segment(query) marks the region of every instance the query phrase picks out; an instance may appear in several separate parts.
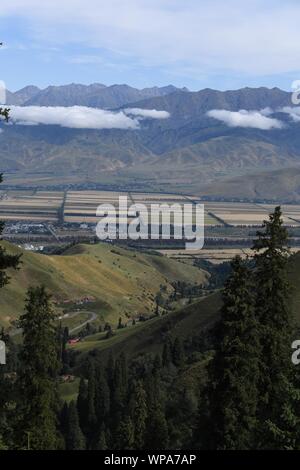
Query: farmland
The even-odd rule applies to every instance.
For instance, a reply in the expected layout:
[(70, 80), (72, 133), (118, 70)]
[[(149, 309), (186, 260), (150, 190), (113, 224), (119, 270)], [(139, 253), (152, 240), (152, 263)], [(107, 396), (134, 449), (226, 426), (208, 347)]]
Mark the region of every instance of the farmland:
[[(194, 204), (203, 202), (196, 197), (173, 194), (100, 191), (53, 191), (9, 190), (0, 192), (0, 219), (6, 220), (60, 223), (95, 223), (100, 219), (96, 215), (97, 207), (101, 204), (110, 204), (117, 208), (119, 201), (119, 196), (127, 196), (128, 208), (133, 204), (143, 204), (148, 210), (152, 204)], [(274, 210), (274, 205), (268, 204), (225, 202), (205, 202), (205, 225), (250, 226), (260, 226), (270, 211)], [(284, 223), (290, 226), (300, 227), (300, 205), (283, 205)]]
[[(127, 208), (135, 204), (140, 216), (144, 221), (146, 225), (151, 221), (148, 215), (152, 205), (189, 205), (188, 211), (192, 216), (192, 224), (196, 222), (195, 215), (192, 210), (193, 205), (203, 202), (197, 196), (177, 194), (87, 190), (78, 191), (65, 189), (64, 191), (16, 190), (0, 191), (0, 219), (6, 222), (4, 238), (22, 246), (29, 245), (29, 249), (40, 245), (49, 250), (58, 246), (64, 247), (69, 243), (92, 243), (95, 238), (95, 227), (100, 218), (96, 213), (99, 205), (109, 205), (110, 215), (115, 211), (117, 217), (126, 215), (127, 209), (119, 209), (119, 197), (127, 198)], [(183, 241), (174, 244), (174, 240), (157, 241), (151, 240), (146, 240), (141, 243), (137, 242), (133, 246), (137, 248), (158, 250), (163, 254), (175, 258), (204, 258), (216, 263), (230, 259), (236, 254), (247, 255), (256, 231), (274, 208), (274, 205), (265, 203), (209, 201), (204, 203), (205, 247), (198, 253), (190, 253), (184, 249)], [(300, 205), (282, 204), (284, 224), (291, 230), (292, 244), (295, 250), (300, 243)], [(129, 211), (127, 215), (128, 224), (137, 213)], [(178, 224), (171, 213), (170, 222), (174, 227)], [(159, 223), (163, 222), (161, 217)]]

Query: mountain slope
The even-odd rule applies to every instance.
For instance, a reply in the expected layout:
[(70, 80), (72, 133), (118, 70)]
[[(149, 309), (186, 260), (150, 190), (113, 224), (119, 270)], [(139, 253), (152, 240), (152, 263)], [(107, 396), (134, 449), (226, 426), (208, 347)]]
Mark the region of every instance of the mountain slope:
[(10, 321), (18, 317), (23, 309), (26, 290), (29, 286), (43, 283), (53, 295), (60, 311), (64, 305), (64, 301), (72, 302), (86, 296), (93, 296), (94, 302), (87, 308), (96, 312), (100, 318), (117, 322), (119, 317), (134, 316), (138, 314), (148, 314), (155, 311), (155, 297), (162, 284), (166, 286), (167, 291), (172, 291), (171, 282), (178, 280), (189, 282), (204, 283), (207, 274), (192, 266), (157, 255), (150, 255), (120, 248), (113, 248), (108, 244), (102, 243), (95, 245), (78, 245), (66, 251), (63, 255), (49, 256), (27, 252), (5, 242), (2, 242), (11, 253), (22, 253), (22, 263), (18, 272), (12, 271), (10, 284), (1, 290), (0, 305), (0, 323), (8, 325)]
[[(207, 89), (196, 92), (175, 89), (171, 86), (167, 87), (138, 90), (126, 85), (115, 85), (108, 87), (97, 83), (89, 86), (72, 84), (62, 87), (49, 87), (45, 90), (39, 90), (29, 87), (17, 93), (22, 97), (33, 95), (24, 104), (57, 105), (85, 104), (91, 106), (112, 107), (121, 110), (120, 103), (126, 101), (125, 106), (169, 111), (169, 119), (146, 119), (140, 122), (140, 128), (136, 130), (103, 130), (73, 129), (50, 125), (27, 126), (17, 125), (4, 125), (1, 129), (0, 168), (5, 174), (5, 184), (15, 186), (63, 187), (67, 184), (74, 185), (79, 189), (94, 186), (110, 189), (165, 191), (200, 194), (226, 198), (243, 197), (275, 199), (287, 193), (286, 178), (277, 177), (277, 184), (265, 185), (259, 173), (271, 172), (293, 168), (300, 168), (300, 123), (294, 122), (284, 113), (276, 116), (286, 124), (282, 129), (263, 130), (254, 128), (230, 127), (206, 115), (209, 109), (226, 109), (232, 111), (245, 110), (257, 110), (268, 107), (274, 109), (291, 104), (291, 94), (276, 88), (247, 88), (224, 92)], [(299, 196), (297, 170), (294, 179), (296, 200)]]
[(282, 169), (275, 171), (266, 171), (254, 174), (227, 179), (207, 185), (201, 188), (200, 195), (204, 196), (208, 196), (212, 198), (235, 198), (240, 200), (245, 199), (251, 199), (255, 200), (264, 199), (276, 201), (281, 203), (286, 202), (300, 202), (300, 167)]
[[(108, 356), (112, 351), (115, 356), (124, 351), (128, 357), (134, 357), (141, 353), (151, 352), (153, 353), (162, 352), (164, 343), (167, 336), (173, 338), (178, 337), (191, 340), (194, 336), (205, 335), (208, 329), (212, 327), (218, 319), (222, 302), (220, 293), (216, 292), (180, 310), (170, 313), (164, 317), (151, 320), (135, 327), (122, 330), (116, 332), (115, 336), (107, 340), (101, 341), (104, 335), (98, 334), (89, 337), (71, 348), (84, 354), (85, 353), (94, 349), (102, 358)], [(292, 310), (298, 325), (300, 321), (300, 252), (290, 258), (289, 269), (289, 275), (292, 288)]]

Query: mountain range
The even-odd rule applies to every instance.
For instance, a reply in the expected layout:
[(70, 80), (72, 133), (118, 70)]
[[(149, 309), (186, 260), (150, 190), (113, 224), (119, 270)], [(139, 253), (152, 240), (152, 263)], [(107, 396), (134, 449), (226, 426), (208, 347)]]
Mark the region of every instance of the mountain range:
[[(10, 92), (7, 93), (7, 104), (11, 105), (36, 106), (73, 106), (77, 105), (82, 106), (97, 107), (107, 109), (120, 107), (128, 103), (145, 99), (162, 96), (180, 90), (172, 85), (161, 87), (144, 88), (140, 90), (129, 86), (125, 84), (108, 86), (97, 83), (89, 85), (73, 84), (62, 86), (50, 86), (44, 89), (41, 89), (35, 86), (28, 86), (14, 93)], [(187, 91), (187, 89), (182, 89), (182, 91)]]
[[(167, 111), (170, 117), (166, 119), (143, 118), (136, 129), (85, 129), (69, 128), (56, 125), (3, 125), (1, 135), (0, 168), (5, 174), (5, 184), (9, 186), (60, 187), (65, 185), (77, 187), (96, 187), (152, 191), (172, 191), (225, 199), (278, 200), (279, 195), (286, 202), (300, 202), (300, 145), (299, 122), (285, 111), (286, 107), (291, 107), (291, 94), (277, 88), (246, 88), (230, 91), (220, 91), (209, 89), (194, 92), (170, 86), (160, 88), (156, 87), (140, 90), (124, 85), (105, 86), (97, 83), (89, 86), (73, 84), (59, 87), (49, 87), (43, 90), (30, 86), (7, 96), (8, 104), (20, 106), (71, 106), (78, 105), (111, 110), (115, 113), (121, 113), (128, 109)], [(261, 112), (258, 117), (281, 126), (266, 128), (260, 126), (232, 124), (207, 114), (210, 110), (222, 110), (231, 113), (229, 118), (240, 118), (241, 113)]]

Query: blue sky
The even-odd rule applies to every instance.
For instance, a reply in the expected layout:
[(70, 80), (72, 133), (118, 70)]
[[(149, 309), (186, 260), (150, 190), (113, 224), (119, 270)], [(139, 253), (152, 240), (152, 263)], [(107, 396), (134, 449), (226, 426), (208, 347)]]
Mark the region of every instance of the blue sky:
[(9, 90), (16, 90), (31, 83), (43, 87), (74, 82), (87, 84), (97, 82), (106, 84), (125, 83), (141, 88), (155, 85), (162, 86), (171, 83), (177, 86), (186, 86), (192, 90), (208, 87), (220, 89), (233, 89), (245, 86), (277, 86), (290, 90), (292, 81), (300, 79), (300, 2), (296, 0), (237, 0), (121, 0), (0, 0), (0, 37), (5, 45), (0, 51), (1, 71), (0, 79), (4, 80)]

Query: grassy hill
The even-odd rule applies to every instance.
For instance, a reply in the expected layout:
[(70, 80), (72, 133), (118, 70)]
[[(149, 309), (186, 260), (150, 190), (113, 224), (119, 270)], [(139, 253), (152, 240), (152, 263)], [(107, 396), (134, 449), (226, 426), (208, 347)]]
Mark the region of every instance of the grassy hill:
[(3, 242), (10, 253), (22, 253), (22, 264), (19, 271), (10, 273), (12, 282), (1, 291), (0, 304), (0, 324), (8, 325), (10, 321), (18, 317), (23, 309), (26, 290), (30, 285), (36, 285), (42, 283), (48, 288), (57, 304), (61, 307), (70, 305), (66, 301), (70, 302), (88, 296), (93, 297), (94, 301), (88, 305), (87, 310), (96, 312), (103, 319), (116, 322), (120, 316), (124, 317), (140, 314), (147, 314), (153, 312), (155, 307), (155, 296), (160, 291), (160, 286), (164, 285), (167, 292), (173, 290), (170, 283), (176, 280), (186, 281), (199, 284), (205, 282), (206, 273), (190, 265), (153, 254), (146, 254), (131, 250), (116, 247), (103, 243), (95, 245), (78, 245), (68, 250), (62, 255), (48, 256), (29, 252), (25, 252), (13, 245)]
[[(155, 318), (144, 323), (140, 323), (133, 327), (121, 329), (116, 331), (114, 336), (108, 339), (104, 339), (106, 334), (101, 333), (87, 337), (81, 342), (73, 346), (72, 349), (81, 353), (85, 353), (94, 349), (101, 352), (101, 356), (105, 356), (112, 351), (116, 355), (124, 351), (129, 356), (135, 356), (140, 353), (161, 351), (167, 335), (174, 338), (178, 336), (184, 339), (206, 331), (217, 320), (221, 303), (221, 297), (219, 292), (208, 296), (182, 309), (159, 318)], [(289, 275), (292, 286), (292, 306), (296, 321), (300, 324), (300, 253), (292, 256), (289, 267)]]
[(129, 358), (145, 352), (162, 352), (166, 336), (174, 337), (179, 337), (183, 339), (197, 335), (205, 331), (213, 325), (217, 318), (221, 302), (220, 294), (216, 293), (208, 296), (199, 301), (193, 303), (186, 307), (164, 316), (139, 323), (134, 326), (115, 331), (115, 335), (109, 339), (105, 339), (105, 334), (100, 333), (87, 337), (81, 342), (71, 346), (71, 349), (84, 354), (89, 351), (94, 350), (101, 352), (101, 357), (106, 357), (111, 351), (116, 355), (124, 351)]

